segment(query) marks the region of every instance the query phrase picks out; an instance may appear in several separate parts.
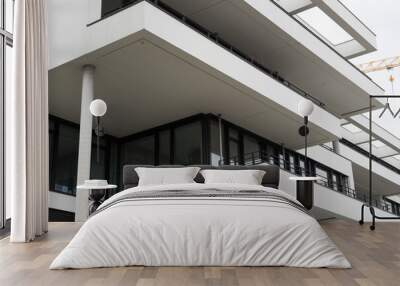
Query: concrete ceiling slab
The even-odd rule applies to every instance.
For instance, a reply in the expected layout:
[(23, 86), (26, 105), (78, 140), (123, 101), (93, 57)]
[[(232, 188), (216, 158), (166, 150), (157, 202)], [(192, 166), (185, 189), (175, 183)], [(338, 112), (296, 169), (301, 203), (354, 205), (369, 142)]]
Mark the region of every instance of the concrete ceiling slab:
[[(208, 73), (191, 62), (189, 62), (153, 43), (143, 39), (136, 39), (132, 42), (125, 41), (123, 45), (114, 45), (106, 47), (102, 50), (65, 64), (49, 71), (49, 113), (77, 123), (80, 117), (81, 67), (90, 57), (90, 62), (96, 66), (95, 83), (95, 97), (105, 100), (108, 105), (108, 111), (103, 120), (106, 133), (119, 137), (125, 136), (198, 113), (222, 113), (225, 119), (278, 143), (283, 143), (290, 148), (297, 148), (303, 145), (303, 138), (298, 135), (297, 131), (302, 122), (298, 115), (288, 116), (288, 111), (271, 104), (267, 99), (257, 98), (246, 92), (246, 88), (238, 88)], [(316, 144), (330, 140), (331, 134), (311, 124), (312, 131), (310, 138), (310, 144)]]
[[(373, 183), (373, 196), (390, 195), (388, 194), (400, 193), (400, 186), (397, 184), (388, 180), (385, 178), (374, 173), (372, 181)], [(355, 184), (356, 190), (360, 193), (366, 194), (368, 199), (369, 185), (368, 186), (369, 179), (369, 173), (368, 169), (362, 167), (356, 164), (352, 164), (353, 168), (353, 173)]]

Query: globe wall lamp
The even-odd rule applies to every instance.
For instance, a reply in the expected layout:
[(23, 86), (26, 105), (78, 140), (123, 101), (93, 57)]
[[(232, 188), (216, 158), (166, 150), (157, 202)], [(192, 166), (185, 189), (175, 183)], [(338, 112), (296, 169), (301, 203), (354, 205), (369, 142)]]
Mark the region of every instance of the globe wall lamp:
[(304, 160), (305, 176), (309, 175), (308, 174), (307, 153), (307, 148), (308, 143), (307, 138), (310, 131), (308, 127), (308, 118), (312, 113), (314, 109), (314, 105), (312, 101), (307, 99), (304, 99), (299, 102), (298, 107), (298, 112), (304, 119), (304, 125), (299, 128), (299, 134), (305, 138), (305, 150), (304, 154), (305, 158)]
[(104, 135), (104, 130), (101, 125), (101, 119), (105, 114), (107, 110), (107, 106), (105, 102), (104, 101), (100, 99), (95, 99), (97, 100), (93, 100), (90, 104), (90, 113), (94, 116), (96, 120), (95, 133), (97, 137), (97, 161), (99, 164), (100, 158), (99, 160), (99, 155), (100, 137)]

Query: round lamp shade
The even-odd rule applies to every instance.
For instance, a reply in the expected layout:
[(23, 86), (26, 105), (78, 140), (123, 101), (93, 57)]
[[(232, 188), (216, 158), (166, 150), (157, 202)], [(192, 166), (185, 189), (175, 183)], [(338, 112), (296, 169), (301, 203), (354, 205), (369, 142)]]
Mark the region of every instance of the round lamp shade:
[(93, 116), (100, 117), (104, 116), (107, 110), (107, 106), (105, 102), (104, 101), (100, 99), (95, 99), (97, 100), (93, 100), (90, 105), (90, 111)]
[(298, 105), (298, 111), (301, 116), (305, 117), (311, 115), (312, 111), (313, 113), (314, 106), (313, 102), (307, 99), (304, 99), (300, 101)]

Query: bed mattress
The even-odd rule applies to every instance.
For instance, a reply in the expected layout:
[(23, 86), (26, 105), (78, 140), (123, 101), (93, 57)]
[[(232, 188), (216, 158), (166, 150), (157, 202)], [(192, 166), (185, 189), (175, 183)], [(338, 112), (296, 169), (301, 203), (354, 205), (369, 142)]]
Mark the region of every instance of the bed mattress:
[(280, 266), (348, 268), (352, 266), (320, 226), (294, 198), (282, 191), (267, 187), (227, 184), (187, 184), (137, 187), (126, 190), (115, 195), (103, 203), (96, 212), (84, 224), (72, 240), (51, 264), (50, 269), (110, 267), (139, 265), (150, 266)]

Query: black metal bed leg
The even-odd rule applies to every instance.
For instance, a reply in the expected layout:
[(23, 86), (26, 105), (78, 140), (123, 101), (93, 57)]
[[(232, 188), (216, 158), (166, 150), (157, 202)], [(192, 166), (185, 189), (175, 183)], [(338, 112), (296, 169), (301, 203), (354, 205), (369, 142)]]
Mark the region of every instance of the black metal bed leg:
[(364, 203), (361, 208), (361, 220), (359, 220), (359, 224), (362, 225), (364, 224), (364, 209), (366, 205)]
[(369, 207), (370, 211), (370, 212), (372, 216), (372, 225), (370, 226), (370, 230), (373, 230), (371, 231), (375, 230), (375, 221), (376, 217), (374, 208), (371, 206)]

